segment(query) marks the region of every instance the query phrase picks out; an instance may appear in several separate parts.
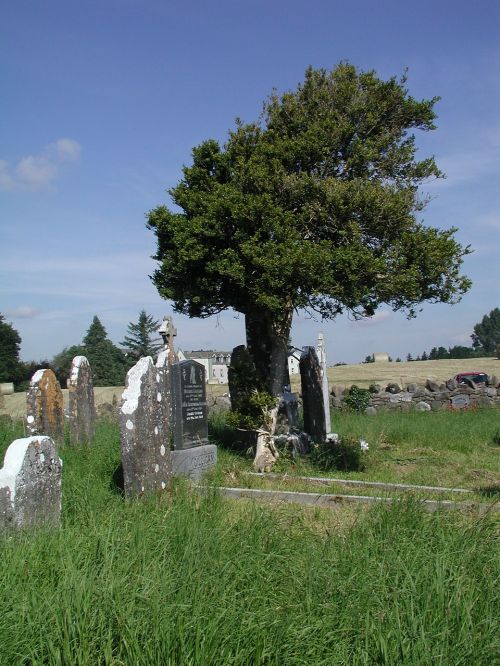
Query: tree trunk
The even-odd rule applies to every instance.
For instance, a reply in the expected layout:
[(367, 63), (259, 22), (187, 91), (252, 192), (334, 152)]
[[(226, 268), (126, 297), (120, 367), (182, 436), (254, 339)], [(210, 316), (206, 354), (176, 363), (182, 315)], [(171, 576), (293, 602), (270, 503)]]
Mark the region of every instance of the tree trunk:
[(274, 397), (279, 397), (283, 391), (283, 387), (290, 383), (288, 371), (288, 343), (292, 320), (293, 311), (290, 309), (279, 317), (273, 317), (267, 312), (257, 311), (245, 315), (247, 346), (249, 352), (254, 362), (258, 375), (263, 387)]

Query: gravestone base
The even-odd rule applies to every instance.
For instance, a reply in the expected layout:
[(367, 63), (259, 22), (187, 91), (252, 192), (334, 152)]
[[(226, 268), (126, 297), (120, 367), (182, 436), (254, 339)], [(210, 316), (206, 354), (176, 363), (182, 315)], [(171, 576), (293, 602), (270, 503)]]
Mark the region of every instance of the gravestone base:
[(217, 462), (217, 445), (209, 444), (186, 449), (172, 450), (171, 452), (172, 470), (173, 476), (185, 476), (190, 478), (195, 481), (199, 480), (204, 473), (215, 466)]

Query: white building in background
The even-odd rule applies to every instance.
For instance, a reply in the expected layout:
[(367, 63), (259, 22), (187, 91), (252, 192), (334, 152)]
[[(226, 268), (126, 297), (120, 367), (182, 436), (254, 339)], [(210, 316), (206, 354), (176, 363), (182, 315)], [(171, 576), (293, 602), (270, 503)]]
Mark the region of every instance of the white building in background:
[(301, 352), (297, 350), (292, 350), (294, 351), (289, 352), (288, 359), (288, 366), (289, 376), (299, 374), (300, 370), (299, 368), (299, 364)]
[(204, 350), (196, 350), (185, 352), (178, 350), (177, 355), (180, 360), (192, 359), (202, 364), (205, 368), (205, 374), (207, 383), (216, 384), (227, 384), (228, 380), (228, 369), (231, 358), (231, 352), (224, 351)]

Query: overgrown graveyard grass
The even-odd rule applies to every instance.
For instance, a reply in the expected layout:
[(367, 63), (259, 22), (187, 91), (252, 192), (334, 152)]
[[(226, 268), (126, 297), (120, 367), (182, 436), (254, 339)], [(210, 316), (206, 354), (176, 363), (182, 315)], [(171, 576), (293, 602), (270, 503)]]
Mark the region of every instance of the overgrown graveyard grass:
[[(0, 536), (1, 562), (0, 664), (41, 665), (169, 665), (173, 666), (254, 665), (437, 664), (462, 665), (495, 663), (499, 648), (497, 631), (499, 552), (498, 536), (492, 514), (479, 518), (464, 513), (426, 515), (416, 500), (368, 509), (351, 507), (341, 514), (324, 509), (237, 502), (223, 499), (212, 489), (202, 496), (186, 482), (177, 481), (169, 491), (149, 498), (124, 501), (115, 472), (120, 460), (117, 424), (101, 422), (92, 447), (60, 447), (63, 460), (63, 519), (61, 529), (14, 531)], [(221, 451), (222, 474), (237, 473), (244, 458)], [(21, 425), (0, 427), (2, 454), (13, 435), (23, 436)]]
[[(367, 467), (361, 472), (321, 471), (310, 462), (307, 456), (296, 459), (282, 455), (273, 470), (291, 477), (280, 486), (274, 481), (249, 480), (245, 472), (251, 471), (252, 455), (229, 453), (222, 466), (228, 470), (222, 482), (256, 487), (273, 485), (294, 490), (312, 490), (301, 482), (292, 480), (297, 476), (319, 476), (396, 483), (464, 488), (474, 490), (471, 500), (491, 500), (498, 496), (500, 489), (500, 447), (497, 442), (500, 425), (500, 411), (491, 409), (429, 412), (381, 412), (375, 417), (353, 412), (335, 412), (332, 419), (332, 432), (364, 439), (369, 443), (369, 451), (364, 458)], [(224, 427), (224, 415), (215, 418), (213, 431), (217, 440), (228, 449), (231, 443), (231, 430)], [(359, 495), (359, 490), (338, 485), (333, 491)], [(427, 497), (461, 500), (459, 495), (431, 495)], [(380, 490), (363, 489), (363, 494), (380, 494)], [(323, 492), (332, 492), (332, 488), (324, 488)], [(313, 491), (321, 492), (316, 485)]]

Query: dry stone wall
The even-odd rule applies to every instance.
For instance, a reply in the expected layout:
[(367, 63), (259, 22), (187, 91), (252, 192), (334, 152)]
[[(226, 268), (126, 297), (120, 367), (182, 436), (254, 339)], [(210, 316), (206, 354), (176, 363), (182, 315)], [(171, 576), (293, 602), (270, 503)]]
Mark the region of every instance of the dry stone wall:
[[(449, 380), (445, 383), (439, 383), (429, 378), (423, 387), (413, 383), (405, 386), (397, 382), (391, 382), (385, 386), (379, 385), (374, 385), (367, 409), (367, 414), (375, 414), (379, 410), (413, 410), (422, 411), (457, 410), (467, 408), (483, 408), (487, 407), (500, 408), (500, 383), (497, 377), (491, 376), (487, 384), (475, 384), (471, 381), (465, 384), (459, 384), (454, 380)], [(331, 407), (339, 409), (343, 408), (344, 404), (345, 387), (337, 386), (332, 388)]]

